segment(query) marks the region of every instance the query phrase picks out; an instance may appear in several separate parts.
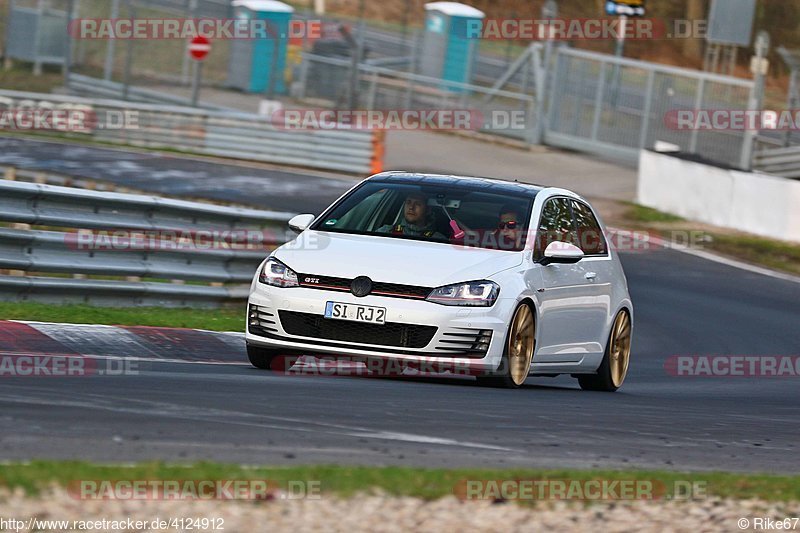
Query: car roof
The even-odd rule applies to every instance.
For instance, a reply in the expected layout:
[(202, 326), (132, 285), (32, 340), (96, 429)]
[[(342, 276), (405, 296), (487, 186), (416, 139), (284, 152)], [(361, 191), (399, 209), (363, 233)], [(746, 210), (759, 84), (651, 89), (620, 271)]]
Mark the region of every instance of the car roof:
[(493, 193), (521, 195), (533, 198), (546, 187), (516, 182), (513, 182), (490, 178), (409, 172), (403, 171), (391, 171), (373, 175), (367, 179), (381, 182), (419, 184), (423, 182), (427, 185), (439, 185), (445, 187), (456, 187), (460, 186), (478, 189)]

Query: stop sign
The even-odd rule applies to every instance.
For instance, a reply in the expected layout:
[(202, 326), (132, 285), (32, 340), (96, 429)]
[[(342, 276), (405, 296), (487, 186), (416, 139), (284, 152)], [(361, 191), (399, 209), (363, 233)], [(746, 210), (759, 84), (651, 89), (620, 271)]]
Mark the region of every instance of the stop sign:
[(201, 61), (207, 56), (211, 49), (211, 44), (209, 39), (203, 36), (196, 36), (191, 41), (188, 48), (191, 57), (196, 60)]

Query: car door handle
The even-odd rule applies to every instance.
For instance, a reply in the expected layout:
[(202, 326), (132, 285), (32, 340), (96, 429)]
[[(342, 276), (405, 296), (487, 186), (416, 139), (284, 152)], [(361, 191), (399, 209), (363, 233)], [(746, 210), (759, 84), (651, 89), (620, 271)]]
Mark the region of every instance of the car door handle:
[(585, 279), (590, 280), (588, 281), (593, 281), (596, 279), (597, 275), (595, 272), (587, 272), (585, 275)]

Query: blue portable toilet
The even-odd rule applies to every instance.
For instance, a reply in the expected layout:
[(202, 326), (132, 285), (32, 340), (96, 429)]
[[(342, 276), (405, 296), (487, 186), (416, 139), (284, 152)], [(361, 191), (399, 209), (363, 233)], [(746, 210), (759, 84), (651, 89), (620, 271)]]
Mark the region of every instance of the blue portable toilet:
[(228, 74), (228, 86), (248, 92), (259, 93), (267, 91), (273, 72), (276, 77), (274, 88), (276, 94), (283, 94), (287, 91), (284, 77), (289, 30), (289, 23), (295, 8), (276, 0), (234, 0), (232, 3), (235, 19), (245, 21), (265, 21), (268, 34), (265, 38), (245, 39), (235, 39), (231, 40)]
[(456, 2), (442, 2), (425, 3), (425, 27), (421, 51), (420, 74), (457, 82), (467, 83), (471, 81), (474, 60), (484, 17), (484, 13), (476, 8)]

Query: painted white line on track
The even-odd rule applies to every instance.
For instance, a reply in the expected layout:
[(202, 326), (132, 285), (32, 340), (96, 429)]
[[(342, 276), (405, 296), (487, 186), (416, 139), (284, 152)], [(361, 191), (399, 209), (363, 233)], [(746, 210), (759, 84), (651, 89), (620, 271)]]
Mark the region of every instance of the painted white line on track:
[[(7, 320), (11, 322), (21, 323), (35, 327), (36, 325), (57, 326), (63, 326), (73, 328), (79, 328), (83, 327), (90, 328), (103, 328), (121, 330), (128, 326), (92, 324), (80, 323), (56, 322), (33, 321), (21, 320)], [(130, 327), (142, 327), (156, 329), (173, 330), (171, 329), (186, 330), (212, 334), (216, 336), (229, 337), (244, 339), (245, 334), (243, 332), (227, 331), (219, 331), (190, 328), (182, 328), (151, 326), (129, 326)]]
[(199, 365), (217, 365), (244, 366), (248, 367), (252, 366), (249, 362), (215, 361), (189, 360), (156, 357), (122, 356), (91, 354), (69, 354), (45, 353), (0, 351), (0, 356), (6, 356), (45, 357), (84, 358), (92, 359), (126, 361), (165, 363), (192, 364)]
[(499, 451), (514, 451), (513, 449), (497, 446), (463, 441), (459, 441), (451, 439), (393, 432), (383, 431), (378, 432), (365, 432), (349, 433), (349, 435), (357, 437), (420, 443), (447, 445)]
[(18, 395), (0, 395), (0, 402), (33, 405), (52, 405), (56, 403), (61, 407), (67, 407), (125, 413), (148, 416), (173, 417), (201, 422), (281, 430), (308, 433), (323, 433), (334, 435), (460, 447), (509, 452), (516, 452), (514, 449), (490, 445), (430, 436), (384, 431), (376, 431), (369, 428), (329, 423), (308, 418), (302, 419), (244, 412), (233, 412), (222, 409), (130, 398), (126, 399), (124, 404), (114, 403), (114, 399), (83, 393), (73, 393), (68, 397), (57, 395), (53, 399), (42, 397), (22, 397)]
[[(742, 270), (782, 280), (796, 283), (800, 283), (800, 277), (747, 263), (742, 261), (726, 257), (707, 251), (694, 249), (685, 245), (678, 244), (654, 235), (648, 233), (648, 240), (658, 246), (697, 257), (703, 259)], [(610, 232), (626, 232), (631, 231), (636, 232), (636, 230), (625, 230), (618, 228), (608, 228)]]

